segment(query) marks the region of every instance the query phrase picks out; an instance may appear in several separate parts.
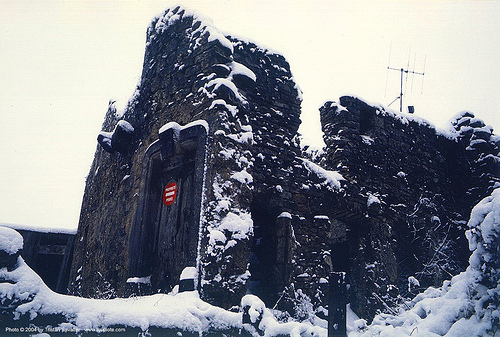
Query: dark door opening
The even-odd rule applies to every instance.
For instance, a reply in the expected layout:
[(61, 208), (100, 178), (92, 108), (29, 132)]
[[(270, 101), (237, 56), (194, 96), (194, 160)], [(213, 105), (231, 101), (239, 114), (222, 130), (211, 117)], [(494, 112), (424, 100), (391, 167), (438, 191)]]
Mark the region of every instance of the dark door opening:
[(251, 250), (251, 257), (249, 269), (251, 274), (249, 285), (249, 291), (254, 294), (259, 296), (268, 306), (273, 307), (277, 302), (280, 296), (280, 292), (284, 291), (290, 284), (291, 268), (291, 263), (293, 252), (293, 230), (291, 224), (291, 218), (289, 214), (282, 216), (281, 207), (274, 205), (273, 201), (264, 195), (255, 196), (251, 204), (251, 210), (254, 227), (254, 238)]
[(257, 195), (253, 200), (251, 206), (251, 211), (254, 228), (254, 238), (251, 249), (251, 259), (249, 269), (251, 276), (249, 286), (250, 292), (260, 297), (268, 306), (274, 304), (277, 299), (277, 287), (275, 277), (276, 255), (276, 236), (274, 223), (277, 216), (268, 209), (269, 202), (263, 198), (259, 198)]

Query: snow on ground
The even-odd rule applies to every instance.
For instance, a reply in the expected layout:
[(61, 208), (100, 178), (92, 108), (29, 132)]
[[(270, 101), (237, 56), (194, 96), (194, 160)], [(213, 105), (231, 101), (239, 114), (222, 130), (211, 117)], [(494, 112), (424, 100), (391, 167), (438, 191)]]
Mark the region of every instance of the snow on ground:
[[(10, 271), (5, 268), (0, 269), (0, 298), (23, 302), (15, 310), (15, 318), (26, 314), (32, 319), (39, 315), (60, 314), (66, 316), (67, 322), (60, 325), (63, 330), (71, 331), (98, 330), (113, 326), (122, 326), (139, 328), (145, 331), (150, 327), (168, 328), (194, 332), (219, 331), (234, 329), (246, 329), (254, 335), (259, 336), (256, 328), (265, 331), (265, 336), (275, 336), (282, 333), (298, 337), (302, 332), (310, 336), (326, 336), (326, 330), (308, 323), (291, 322), (279, 324), (260, 299), (254, 296), (244, 296), (242, 302), (252, 314), (252, 321), (248, 324), (242, 324), (242, 312), (233, 312), (211, 305), (200, 299), (197, 291), (125, 298), (119, 298), (107, 300), (83, 298), (55, 293), (47, 287), (39, 276), (19, 257), (17, 269)], [(13, 229), (0, 227), (0, 249), (7, 251), (16, 251), (22, 247), (22, 237)], [(185, 272), (193, 275), (193, 269)]]
[(233, 326), (238, 323), (238, 314), (227, 312), (222, 309), (212, 306), (200, 300), (195, 292), (187, 292), (172, 296), (164, 294), (123, 299), (104, 300), (88, 299), (54, 293), (43, 282), (40, 277), (27, 266), (20, 257), (19, 267), (9, 273), (6, 269), (0, 270), (0, 278), (12, 281), (16, 283), (0, 283), (0, 292), (3, 297), (22, 297), (26, 298), (28, 293), (34, 295), (32, 300), (19, 306), (15, 311), (19, 314), (28, 314), (33, 318), (38, 315), (61, 314), (66, 316), (75, 329), (84, 329), (101, 328), (116, 325), (123, 325), (131, 327), (138, 327), (145, 330), (150, 326), (155, 326), (167, 328), (177, 328), (190, 331), (201, 331), (209, 328), (212, 324)]

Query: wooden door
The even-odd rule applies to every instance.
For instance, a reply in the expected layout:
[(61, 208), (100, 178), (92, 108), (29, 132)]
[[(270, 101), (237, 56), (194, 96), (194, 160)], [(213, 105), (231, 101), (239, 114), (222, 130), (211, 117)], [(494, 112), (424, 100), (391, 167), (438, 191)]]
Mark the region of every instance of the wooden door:
[[(159, 181), (160, 187), (154, 190), (161, 192), (155, 196), (157, 206), (153, 208), (157, 211), (154, 224), (155, 234), (152, 250), (152, 281), (155, 288), (167, 291), (174, 285), (178, 283), (178, 278), (185, 266), (195, 266), (196, 252), (198, 237), (198, 226), (194, 212), (197, 208), (195, 203), (194, 182), (195, 165), (194, 156), (186, 155), (173, 157), (164, 163)], [(177, 187), (176, 199), (170, 204), (165, 204), (163, 198), (165, 187), (174, 182)]]

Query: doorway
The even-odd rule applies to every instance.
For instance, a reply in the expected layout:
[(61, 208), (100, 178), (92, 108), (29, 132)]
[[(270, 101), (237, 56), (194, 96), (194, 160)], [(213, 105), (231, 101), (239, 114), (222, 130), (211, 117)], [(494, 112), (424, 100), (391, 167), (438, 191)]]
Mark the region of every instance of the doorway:
[(196, 266), (203, 179), (206, 138), (206, 128), (202, 125), (181, 127), (171, 122), (173, 129), (167, 129), (160, 134), (160, 139), (149, 147), (144, 157), (143, 175), (136, 218), (131, 233), (129, 255), (130, 259), (129, 272), (129, 277), (146, 277), (150, 276), (152, 292), (169, 292), (179, 281), (179, 276), (184, 268)]

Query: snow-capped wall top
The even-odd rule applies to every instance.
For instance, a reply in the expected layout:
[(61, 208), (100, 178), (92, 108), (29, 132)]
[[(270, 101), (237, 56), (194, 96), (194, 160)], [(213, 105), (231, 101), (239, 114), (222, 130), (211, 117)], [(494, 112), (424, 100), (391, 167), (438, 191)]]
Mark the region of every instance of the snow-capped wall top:
[(183, 130), (194, 126), (200, 125), (206, 129), (207, 133), (208, 133), (209, 128), (208, 123), (204, 120), (198, 120), (187, 124), (187, 125), (182, 126), (175, 122), (170, 122), (164, 125), (160, 128), (158, 133), (162, 133), (169, 129), (174, 129), (175, 133), (179, 134), (178, 133)]
[(2, 227), (6, 227), (11, 228), (15, 230), (22, 230), (35, 232), (42, 233), (48, 233), (67, 234), (72, 235), (76, 234), (77, 230), (75, 227), (74, 229), (68, 228), (46, 227), (40, 227), (25, 225), (18, 224), (0, 223), (1, 228)]
[(457, 136), (458, 141), (465, 147), (466, 153), (476, 185), (468, 191), (468, 195), (474, 201), (478, 201), (490, 193), (495, 188), (500, 186), (500, 137), (494, 134), (491, 126), (487, 125), (480, 119), (475, 117), (473, 113), (465, 111), (455, 116), (454, 120), (450, 122)]
[(154, 39), (157, 34), (161, 34), (176, 22), (188, 18), (192, 18), (192, 26), (188, 31), (192, 40), (189, 49), (192, 50), (199, 46), (202, 38), (208, 35), (208, 42), (217, 41), (224, 47), (226, 48), (229, 54), (233, 54), (233, 45), (227, 38), (214, 27), (211, 20), (203, 17), (188, 9), (177, 6), (178, 7), (167, 9), (162, 16), (155, 18), (148, 29), (147, 40), (147, 45)]
[(16, 254), (20, 250), (23, 248), (23, 237), (18, 232), (13, 229), (5, 227), (0, 227), (0, 251), (3, 251), (10, 255)]
[(474, 114), (468, 111), (464, 111), (454, 116), (449, 123), (453, 126), (457, 133), (457, 137), (471, 136), (471, 141), (479, 139), (482, 139), (490, 142), (500, 148), (500, 136), (493, 134), (494, 130), (492, 126), (485, 124), (483, 120), (476, 118)]
[(346, 110), (344, 105), (347, 100), (357, 100), (362, 102), (371, 108), (376, 109), (376, 113), (385, 116), (389, 116), (397, 120), (404, 125), (408, 125), (411, 123), (415, 123), (419, 125), (427, 127), (431, 129), (438, 135), (443, 136), (451, 140), (456, 140), (457, 136), (455, 132), (452, 128), (440, 128), (436, 127), (433, 123), (426, 119), (417, 115), (412, 114), (398, 111), (391, 109), (378, 103), (371, 102), (360, 97), (353, 95), (346, 96), (339, 97), (339, 103), (335, 102), (329, 102), (325, 104), (335, 105), (340, 109), (336, 111), (340, 111), (341, 109)]

